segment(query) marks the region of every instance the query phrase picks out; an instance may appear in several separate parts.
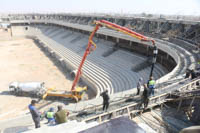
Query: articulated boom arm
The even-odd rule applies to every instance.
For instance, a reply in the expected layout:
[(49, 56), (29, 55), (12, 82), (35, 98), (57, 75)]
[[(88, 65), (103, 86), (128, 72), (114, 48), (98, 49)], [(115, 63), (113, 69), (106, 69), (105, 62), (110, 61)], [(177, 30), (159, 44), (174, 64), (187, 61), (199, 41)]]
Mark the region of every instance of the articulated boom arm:
[(115, 31), (119, 31), (123, 33), (131, 36), (142, 41), (148, 41), (152, 42), (153, 45), (155, 45), (155, 41), (151, 39), (150, 39), (147, 37), (131, 30), (125, 27), (123, 27), (119, 25), (115, 24), (105, 20), (102, 20), (94, 22), (98, 25), (98, 24), (109, 28), (112, 29), (117, 30)]
[(95, 23), (96, 25), (89, 38), (88, 45), (85, 51), (82, 59), (78, 69), (74, 80), (72, 86), (71, 90), (72, 92), (75, 88), (75, 87), (79, 80), (82, 72), (81, 71), (84, 63), (86, 59), (86, 58), (90, 52), (95, 50), (96, 48), (96, 44), (92, 41), (94, 40), (92, 40), (95, 34), (99, 28), (99, 27), (104, 26), (108, 28), (113, 29), (117, 31), (119, 31), (123, 33), (131, 36), (142, 41), (148, 41), (152, 42), (152, 45), (155, 46), (155, 41), (145, 36), (135, 32), (125, 27), (123, 27), (119, 25), (115, 24), (105, 20), (101, 20), (99, 21), (95, 21)]

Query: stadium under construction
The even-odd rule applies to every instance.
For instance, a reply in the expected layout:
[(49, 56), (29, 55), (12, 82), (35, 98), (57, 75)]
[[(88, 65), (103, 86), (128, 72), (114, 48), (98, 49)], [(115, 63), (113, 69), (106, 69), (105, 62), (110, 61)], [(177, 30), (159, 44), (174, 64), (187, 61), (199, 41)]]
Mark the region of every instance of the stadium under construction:
[[(20, 132), (24, 131), (31, 132), (59, 132), (70, 130), (77, 132), (83, 131), (88, 132), (96, 132), (95, 127), (104, 128), (108, 124), (123, 117), (133, 121), (140, 126), (142, 132), (178, 132), (185, 128), (200, 124), (200, 115), (199, 97), (200, 93), (199, 86), (200, 79), (198, 77), (194, 79), (185, 78), (186, 71), (189, 69), (199, 73), (198, 69), (200, 37), (200, 21), (195, 21), (174, 19), (162, 18), (134, 17), (119, 17), (99, 15), (48, 14), (12, 14), (2, 18), (1, 24), (8, 24), (3, 29), (10, 33), (10, 37), (24, 37), (33, 40), (40, 49), (60, 67), (74, 79), (70, 94), (66, 94), (66, 90), (62, 90), (62, 94), (48, 90), (44, 93), (46, 100), (55, 101), (54, 106), (62, 103), (66, 109), (70, 112), (69, 121), (65, 124), (51, 127), (45, 126), (39, 129), (29, 130), (34, 125), (25, 125), (31, 121), (29, 113), (19, 117), (5, 121), (0, 121), (0, 128), (4, 133), (13, 131)], [(136, 95), (138, 79), (143, 78), (145, 84), (148, 80), (152, 75), (156, 81), (155, 95), (150, 97), (148, 106), (145, 109), (141, 107), (141, 95)], [(110, 99), (110, 105), (108, 111), (102, 111), (102, 97), (99, 95), (107, 89)], [(87, 86), (87, 97), (83, 99), (75, 88), (77, 86), (82, 87)], [(50, 98), (51, 96), (73, 98), (77, 102), (61, 100)], [(80, 126), (79, 130), (73, 127)], [(93, 29), (98, 25), (98, 29)], [(20, 122), (17, 125), (16, 121)]]

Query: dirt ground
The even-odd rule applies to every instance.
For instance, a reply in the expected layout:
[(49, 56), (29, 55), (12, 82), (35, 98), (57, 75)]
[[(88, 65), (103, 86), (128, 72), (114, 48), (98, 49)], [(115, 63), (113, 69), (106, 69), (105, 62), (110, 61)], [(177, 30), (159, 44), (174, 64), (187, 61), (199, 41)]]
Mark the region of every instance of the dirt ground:
[(66, 89), (70, 90), (71, 85), (72, 81), (68, 79), (48, 57), (41, 50), (34, 42), (33, 40), (21, 37), (10, 37), (10, 33), (0, 29), (0, 102), (1, 100), (0, 107), (0, 120), (5, 120), (22, 114), (29, 109), (27, 107), (31, 100), (31, 98), (27, 97), (17, 97), (9, 94), (8, 89), (9, 83), (14, 81), (25, 82), (32, 81), (41, 82), (45, 82), (45, 87), (54, 87), (58, 89)]

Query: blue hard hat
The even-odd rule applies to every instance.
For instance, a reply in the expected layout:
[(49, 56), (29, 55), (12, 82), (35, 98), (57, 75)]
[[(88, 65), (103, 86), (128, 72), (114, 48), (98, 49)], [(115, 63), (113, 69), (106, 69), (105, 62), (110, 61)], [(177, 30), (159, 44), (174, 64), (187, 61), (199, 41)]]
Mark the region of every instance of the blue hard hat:
[(53, 106), (52, 108), (51, 106), (50, 111), (53, 112), (54, 110)]

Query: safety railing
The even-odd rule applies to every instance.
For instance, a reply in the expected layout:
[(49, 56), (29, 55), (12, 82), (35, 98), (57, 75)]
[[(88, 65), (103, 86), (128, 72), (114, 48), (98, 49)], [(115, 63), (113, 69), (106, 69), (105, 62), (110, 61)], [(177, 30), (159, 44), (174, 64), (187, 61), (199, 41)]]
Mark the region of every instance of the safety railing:
[[(119, 117), (123, 115), (126, 115), (130, 117), (131, 118), (139, 113), (142, 113), (143, 111), (142, 109), (141, 111), (141, 106), (142, 102), (137, 102), (139, 103), (134, 103), (130, 105), (125, 106), (117, 109), (113, 110), (97, 115), (84, 119), (85, 122), (97, 121), (101, 123), (102, 122), (108, 121), (110, 119)], [(190, 89), (197, 89), (197, 85), (200, 81), (200, 79), (195, 79), (195, 80), (187, 82), (187, 83), (180, 86), (179, 88), (169, 89), (169, 92), (166, 92), (156, 96), (152, 97), (149, 98), (149, 106), (146, 108), (151, 108), (155, 106), (160, 105), (162, 106), (163, 103), (167, 101), (164, 100), (172, 93), (176, 90), (178, 90), (182, 92), (187, 90)], [(189, 80), (184, 80), (187, 81)], [(182, 84), (181, 82), (180, 84)], [(177, 86), (176, 84), (175, 86)]]

